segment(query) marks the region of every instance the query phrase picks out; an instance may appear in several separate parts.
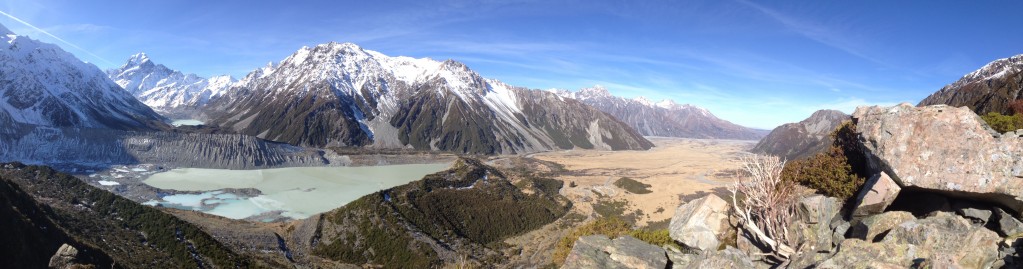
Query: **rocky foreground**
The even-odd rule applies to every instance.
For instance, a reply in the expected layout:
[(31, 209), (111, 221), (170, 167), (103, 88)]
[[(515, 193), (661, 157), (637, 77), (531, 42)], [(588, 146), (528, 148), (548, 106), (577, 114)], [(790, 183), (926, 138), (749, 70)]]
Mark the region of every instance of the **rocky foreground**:
[(1019, 137), (999, 134), (992, 131), (970, 109), (944, 106), (916, 107), (903, 104), (895, 107), (860, 107), (853, 115), (862, 152), (868, 159), (874, 176), (863, 186), (858, 195), (848, 201), (817, 194), (797, 196), (794, 213), (789, 216), (785, 240), (767, 242), (738, 218), (731, 197), (721, 197), (711, 194), (681, 205), (670, 223), (670, 235), (686, 249), (651, 245), (630, 237), (611, 238), (601, 235), (580, 237), (562, 268), (951, 268), (1018, 268), (1023, 265), (1018, 251), (1023, 240), (1023, 224), (1019, 217), (1023, 202), (1020, 177), (1023, 173), (1022, 142)]

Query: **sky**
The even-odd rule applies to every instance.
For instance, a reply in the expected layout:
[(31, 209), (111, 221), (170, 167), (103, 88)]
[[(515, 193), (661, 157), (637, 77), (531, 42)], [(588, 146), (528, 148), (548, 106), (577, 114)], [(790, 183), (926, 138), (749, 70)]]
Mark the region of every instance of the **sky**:
[(132, 54), (145, 51), (153, 61), (184, 72), (207, 76), (227, 74), (238, 78), (257, 68), (283, 59), (300, 48), (330, 42), (351, 42), (386, 55), (461, 61), (485, 77), (532, 89), (578, 89), (601, 84), (616, 95), (629, 98), (669, 99), (706, 108), (720, 118), (745, 126), (770, 129), (784, 123), (800, 121), (819, 109), (838, 109), (850, 114), (858, 105), (889, 105), (905, 102), (916, 103), (933, 92), (993, 60), (1023, 53), (1022, 1), (756, 1), (734, 0), (688, 1), (590, 1), (530, 0), (492, 1), (154, 1), (0, 0), (0, 23), (18, 34), (55, 44), (102, 69), (117, 68)]

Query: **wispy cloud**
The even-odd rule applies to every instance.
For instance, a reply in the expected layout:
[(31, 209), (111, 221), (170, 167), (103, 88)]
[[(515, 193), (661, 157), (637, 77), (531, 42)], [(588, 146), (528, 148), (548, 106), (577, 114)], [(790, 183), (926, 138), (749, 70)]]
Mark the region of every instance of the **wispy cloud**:
[(5, 12), (0, 11), (0, 15), (3, 15), (15, 21), (31, 28), (39, 32), (57, 40), (67, 45), (86, 53), (95, 58), (105, 62), (106, 64), (114, 65), (113, 63), (81, 47), (52, 34), (51, 33), (32, 24), (18, 18)]
[(887, 62), (870, 55), (857, 45), (859, 43), (852, 39), (847, 38), (848, 33), (842, 33), (834, 29), (825, 26), (821, 24), (808, 21), (792, 16), (747, 0), (737, 0), (737, 2), (754, 9), (760, 12), (783, 25), (788, 29), (816, 42), (838, 49), (855, 56), (886, 67), (893, 66)]

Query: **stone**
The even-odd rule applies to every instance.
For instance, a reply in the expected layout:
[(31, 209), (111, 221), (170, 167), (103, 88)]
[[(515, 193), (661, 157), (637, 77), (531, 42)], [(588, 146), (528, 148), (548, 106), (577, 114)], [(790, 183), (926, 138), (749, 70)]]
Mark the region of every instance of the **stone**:
[(854, 218), (877, 214), (885, 211), (892, 203), (901, 191), (901, 187), (886, 173), (882, 171), (869, 179), (862, 188), (857, 197), (856, 202), (857, 205), (852, 213)]
[(867, 155), (871, 169), (885, 172), (901, 187), (937, 192), (956, 197), (997, 203), (1017, 212), (1023, 211), (1023, 178), (1023, 139), (1003, 136), (997, 139), (990, 133), (980, 117), (967, 107), (952, 107), (941, 105), (918, 107), (906, 103), (890, 107), (873, 106), (857, 108), (853, 116), (862, 147)]
[(612, 260), (609, 255), (604, 249), (611, 246), (612, 242), (607, 236), (601, 235), (588, 236), (580, 237), (576, 242), (561, 268), (566, 269), (581, 268), (628, 268), (623, 265)]
[(856, 238), (865, 240), (869, 242), (874, 242), (880, 240), (879, 235), (883, 235), (888, 232), (893, 228), (904, 222), (917, 219), (910, 213), (902, 211), (891, 211), (876, 215), (870, 216), (863, 219), (855, 226), (853, 227), (852, 236)]
[(756, 267), (751, 258), (738, 249), (728, 246), (725, 250), (717, 251), (708, 251), (701, 254), (698, 261), (686, 268), (756, 268)]
[(816, 268), (827, 269), (850, 268), (909, 268), (913, 263), (914, 256), (917, 251), (915, 246), (911, 244), (890, 242), (884, 243), (872, 243), (858, 239), (845, 239), (839, 245), (836, 255), (820, 263)]
[(993, 212), (989, 210), (983, 205), (978, 203), (967, 201), (956, 201), (952, 206), (955, 211), (960, 215), (982, 225), (988, 223), (991, 219)]
[(729, 230), (728, 218), (729, 204), (714, 194), (708, 194), (708, 195), (689, 202), (678, 207), (669, 224), (669, 234), (671, 238), (687, 246), (701, 250), (709, 250), (718, 249), (720, 241), (725, 233)]
[(832, 248), (833, 231), (831, 227), (832, 221), (839, 215), (842, 205), (838, 198), (823, 196), (825, 195), (814, 195), (800, 199), (797, 208), (798, 221), (794, 221), (791, 230), (795, 231), (800, 239), (796, 245), (802, 245), (808, 247), (813, 251), (828, 250)]
[(74, 247), (67, 244), (62, 244), (59, 248), (55, 254), (51, 257), (48, 264), (49, 268), (71, 268), (71, 266), (77, 264), (76, 261), (78, 258), (78, 250)]
[(579, 237), (561, 268), (622, 268), (645, 269), (662, 269), (667, 267), (668, 257), (664, 249), (647, 243), (630, 236), (625, 236), (612, 240), (603, 235)]
[(610, 254), (610, 259), (615, 261), (623, 265), (628, 268), (659, 269), (664, 269), (667, 265), (667, 257), (664, 249), (647, 243), (630, 236), (625, 236), (612, 240), (612, 244), (604, 250)]
[(1000, 208), (995, 208), (995, 212), (997, 216), (998, 220), (998, 232), (1005, 236), (1010, 237), (1018, 237), (1023, 236), (1023, 223), (1019, 220), (1013, 216), (1006, 212)]
[(916, 257), (938, 261), (942, 264), (949, 262), (964, 268), (990, 268), (995, 261), (999, 259), (998, 244), (1002, 240), (996, 233), (985, 228), (973, 225), (969, 220), (955, 214), (944, 212), (937, 212), (932, 216), (922, 219), (903, 222), (892, 229), (881, 241), (882, 243), (895, 244), (910, 244), (917, 247)]
[(851, 227), (851, 223), (843, 221), (836, 225), (833, 229), (832, 238), (833, 246), (837, 246), (841, 242), (846, 239), (846, 235), (848, 231)]

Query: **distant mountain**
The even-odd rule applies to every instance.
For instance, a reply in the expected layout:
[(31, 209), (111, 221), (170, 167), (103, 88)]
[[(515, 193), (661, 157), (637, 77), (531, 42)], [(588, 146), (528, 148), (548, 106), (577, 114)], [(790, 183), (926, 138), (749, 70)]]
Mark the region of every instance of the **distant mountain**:
[(96, 66), (83, 62), (57, 46), (17, 35), (0, 25), (0, 114), (12, 121), (40, 126), (102, 128), (125, 130), (152, 130), (166, 127), (163, 118), (112, 81)]
[(563, 90), (552, 90), (562, 97), (575, 99), (609, 114), (625, 122), (644, 136), (651, 136), (722, 139), (757, 140), (766, 135), (767, 131), (740, 126), (718, 118), (705, 109), (687, 104), (677, 104), (671, 100), (664, 100), (660, 102), (654, 103), (642, 97), (634, 99), (628, 99), (611, 95), (606, 88), (599, 86), (592, 88), (587, 88), (574, 92)]
[(830, 135), (842, 122), (851, 119), (849, 115), (837, 110), (820, 110), (813, 113), (808, 119), (795, 123), (788, 123), (774, 129), (750, 151), (754, 153), (774, 155), (789, 160), (803, 159), (814, 155), (827, 149), (834, 142)]
[(651, 148), (652, 144), (627, 125), (600, 111), (574, 100), (563, 99), (553, 93), (514, 87), (495, 80), (484, 78), (461, 63), (452, 60), (442, 61), (387, 56), (349, 43), (328, 43), (309, 48), (304, 47), (282, 61), (254, 71), (241, 80), (222, 97), (212, 101), (204, 108), (204, 115), (210, 124), (271, 140), (310, 146), (366, 146), (386, 148), (409, 147), (424, 150), (438, 150), (479, 154), (532, 152), (556, 149), (591, 148), (614, 150)]
[(918, 105), (921, 106), (943, 104), (957, 107), (967, 106), (979, 114), (985, 114), (989, 112), (997, 112), (1005, 114), (1012, 114), (1008, 104), (1016, 100), (1023, 99), (1023, 59), (1023, 55), (1017, 55), (1012, 57), (996, 60), (971, 73), (967, 74), (955, 82), (946, 86), (922, 100)]
[(200, 108), (210, 101), (223, 95), (237, 80), (229, 76), (215, 76), (207, 79), (193, 74), (184, 74), (179, 71), (173, 70), (161, 64), (156, 64), (144, 53), (139, 53), (130, 57), (126, 63), (119, 68), (107, 70), (107, 75), (119, 85), (132, 94), (145, 104), (165, 115), (171, 115), (179, 117), (187, 117), (198, 108)]

